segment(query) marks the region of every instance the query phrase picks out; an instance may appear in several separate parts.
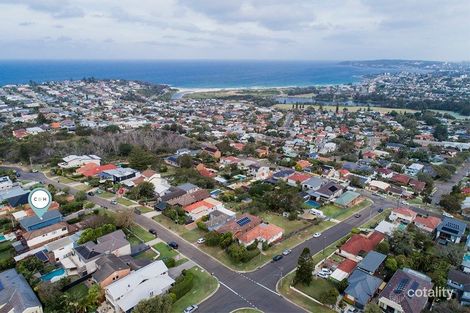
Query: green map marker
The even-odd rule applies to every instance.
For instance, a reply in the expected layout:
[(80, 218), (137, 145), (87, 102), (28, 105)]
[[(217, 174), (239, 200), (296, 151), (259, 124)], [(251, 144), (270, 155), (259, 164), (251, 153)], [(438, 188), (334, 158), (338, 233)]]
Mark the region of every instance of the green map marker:
[(46, 213), (52, 202), (52, 197), (50, 193), (47, 189), (41, 188), (36, 188), (30, 192), (28, 199), (28, 201), (32, 209), (37, 216), (42, 220), (42, 216)]

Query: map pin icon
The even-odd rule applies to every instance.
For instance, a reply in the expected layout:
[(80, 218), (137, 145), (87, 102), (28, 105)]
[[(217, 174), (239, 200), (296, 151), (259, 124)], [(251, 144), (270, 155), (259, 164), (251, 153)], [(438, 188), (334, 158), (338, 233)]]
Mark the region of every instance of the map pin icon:
[(52, 202), (52, 197), (50, 193), (47, 189), (41, 188), (36, 188), (30, 192), (28, 199), (28, 201), (32, 209), (37, 216), (42, 220), (42, 216), (46, 213)]

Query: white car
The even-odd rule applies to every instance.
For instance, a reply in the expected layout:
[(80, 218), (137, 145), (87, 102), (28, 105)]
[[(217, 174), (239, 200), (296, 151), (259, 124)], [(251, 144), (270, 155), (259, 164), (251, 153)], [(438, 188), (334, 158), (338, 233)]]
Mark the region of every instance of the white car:
[(191, 313), (195, 312), (198, 308), (198, 306), (196, 305), (192, 305), (188, 307), (182, 312), (185, 313)]
[(205, 238), (202, 237), (198, 239), (197, 242), (198, 244), (202, 244), (205, 243)]
[(331, 275), (332, 273), (332, 271), (328, 268), (325, 267), (321, 269), (321, 273), (328, 275)]
[(325, 279), (329, 277), (331, 275), (322, 272), (318, 272), (317, 275), (318, 277), (323, 278)]
[(317, 238), (321, 237), (321, 233), (317, 233), (319, 232), (313, 234), (314, 239), (315, 238)]
[(281, 253), (285, 256), (289, 255), (292, 251), (291, 249), (286, 249)]

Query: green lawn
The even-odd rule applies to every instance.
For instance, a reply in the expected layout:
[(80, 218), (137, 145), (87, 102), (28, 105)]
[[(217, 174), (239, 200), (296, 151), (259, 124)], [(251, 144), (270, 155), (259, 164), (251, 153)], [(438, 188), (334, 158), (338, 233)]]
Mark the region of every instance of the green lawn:
[(304, 227), (308, 225), (310, 223), (304, 220), (299, 220), (291, 221), (287, 218), (283, 217), (283, 216), (268, 212), (263, 212), (263, 213), (259, 215), (263, 220), (264, 221), (278, 226), (284, 229), (284, 234), (286, 235)]
[(66, 291), (66, 293), (67, 293), (75, 295), (79, 295), (78, 299), (79, 298), (83, 298), (87, 296), (88, 292), (88, 288), (83, 282), (73, 287)]
[(5, 261), (13, 257), (14, 256), (13, 252), (13, 248), (10, 241), (5, 241), (1, 243), (0, 244), (0, 261)]
[(134, 257), (135, 259), (142, 260), (146, 260), (153, 261), (157, 255), (153, 250), (150, 249), (146, 251), (142, 253), (141, 253)]
[(206, 232), (197, 228), (194, 229), (189, 231), (184, 232), (181, 236), (188, 241), (193, 243), (197, 241), (200, 238), (205, 236)]
[(151, 241), (151, 240), (155, 239), (155, 236), (146, 230), (139, 226), (135, 224), (134, 224), (130, 227), (130, 231), (139, 238), (145, 242)]
[(146, 213), (154, 211), (154, 209), (148, 207), (142, 206), (140, 206), (136, 208), (143, 214), (144, 213)]
[(178, 260), (175, 262), (175, 267), (176, 267), (187, 262), (189, 260), (185, 258), (182, 258)]
[(342, 208), (336, 205), (332, 204), (327, 204), (319, 208), (326, 216), (333, 218), (335, 218), (340, 215), (344, 213), (342, 212), (346, 212), (349, 210), (346, 208)]
[(117, 202), (122, 205), (127, 206), (135, 205), (136, 203), (128, 199), (124, 198), (123, 199), (122, 197), (117, 199)]
[(281, 294), (305, 309), (310, 312), (319, 313), (334, 313), (334, 311), (324, 306), (320, 305), (312, 300), (302, 295), (295, 291), (290, 288), (292, 282), (296, 272), (292, 272), (281, 279), (278, 285), (278, 290)]
[(310, 285), (309, 286), (302, 284), (298, 283), (295, 287), (299, 290), (312, 297), (318, 300), (320, 297), (322, 291), (332, 289), (330, 288), (335, 288), (334, 284), (328, 280), (319, 278), (314, 278)]
[(217, 279), (198, 267), (192, 267), (189, 271), (194, 274), (194, 281), (193, 288), (187, 293), (172, 305), (172, 312), (179, 313), (183, 312), (185, 308), (191, 305), (200, 303), (203, 300), (210, 295), (217, 289), (218, 283)]
[(323, 206), (319, 209), (322, 210), (326, 216), (342, 221), (348, 218), (352, 215), (361, 210), (372, 204), (372, 203), (369, 199), (365, 199), (365, 200), (358, 204), (350, 208), (342, 208), (333, 204), (328, 204), (324, 206)]
[(73, 180), (69, 178), (61, 176), (60, 175), (58, 179), (59, 181), (59, 182), (64, 184), (68, 184), (76, 182), (76, 181)]
[(126, 234), (126, 238), (132, 246), (138, 245), (142, 243), (143, 242), (132, 233), (128, 230), (126, 230), (128, 229), (124, 230)]
[(92, 189), (92, 187), (88, 185), (82, 184), (81, 184), (77, 186), (74, 186), (74, 189), (77, 189), (83, 191), (87, 191), (91, 189)]
[(109, 199), (115, 197), (116, 195), (112, 193), (105, 191), (105, 192), (98, 194), (97, 192), (97, 196), (101, 197), (102, 198)]
[(178, 254), (179, 253), (175, 250), (169, 247), (168, 246), (167, 244), (163, 242), (160, 242), (153, 246), (153, 248), (155, 248), (160, 254), (160, 255), (158, 259), (160, 260), (168, 258), (173, 258), (177, 256)]

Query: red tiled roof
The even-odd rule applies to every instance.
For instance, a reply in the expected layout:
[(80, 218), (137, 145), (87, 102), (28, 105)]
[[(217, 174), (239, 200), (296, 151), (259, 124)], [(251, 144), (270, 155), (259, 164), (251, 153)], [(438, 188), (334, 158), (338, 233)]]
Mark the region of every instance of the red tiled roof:
[(394, 212), (398, 214), (399, 214), (412, 217), (415, 218), (417, 214), (416, 212), (408, 208), (402, 207), (397, 207), (399, 208), (394, 208), (393, 211)]
[(414, 221), (415, 224), (419, 224), (424, 225), (424, 226), (433, 230), (441, 223), (441, 219), (437, 217), (431, 216), (425, 217), (421, 216), (417, 216)]
[(280, 227), (277, 226), (273, 224), (260, 224), (242, 234), (238, 237), (239, 240), (245, 243), (249, 243), (253, 241), (258, 238), (262, 238), (267, 241), (269, 241), (280, 233), (283, 233), (284, 230)]
[(367, 237), (363, 235), (355, 234), (342, 246), (341, 246), (340, 250), (347, 252), (356, 256), (362, 251), (366, 253), (372, 250), (384, 239), (384, 235), (379, 232), (375, 231)]
[(345, 260), (341, 262), (337, 268), (344, 272), (349, 273), (351, 273), (357, 265), (357, 262), (354, 261), (349, 259), (345, 259)]
[(76, 172), (81, 174), (87, 177), (95, 176), (106, 170), (110, 170), (115, 169), (118, 167), (113, 164), (108, 164), (100, 166), (94, 163), (88, 163), (77, 169), (77, 171)]
[(303, 173), (299, 173), (297, 172), (295, 173), (294, 173), (287, 178), (290, 180), (292, 180), (296, 182), (302, 182), (307, 180), (312, 177), (311, 176), (311, 175)]
[(395, 174), (392, 176), (392, 180), (401, 184), (406, 185), (409, 183), (410, 179), (411, 178), (407, 176), (402, 174)]

